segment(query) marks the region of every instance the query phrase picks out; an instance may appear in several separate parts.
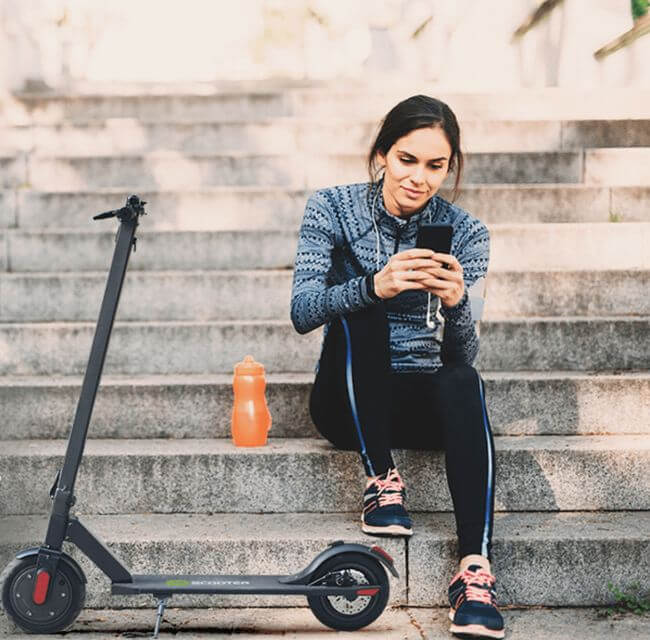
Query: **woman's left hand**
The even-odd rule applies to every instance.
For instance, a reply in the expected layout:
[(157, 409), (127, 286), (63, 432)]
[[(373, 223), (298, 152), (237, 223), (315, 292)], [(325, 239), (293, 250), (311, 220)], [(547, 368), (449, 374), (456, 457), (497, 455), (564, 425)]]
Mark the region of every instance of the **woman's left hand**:
[(434, 253), (433, 260), (448, 265), (448, 268), (440, 267), (423, 267), (419, 270), (429, 273), (432, 277), (422, 281), (425, 285), (425, 290), (439, 297), (443, 306), (448, 307), (452, 307), (458, 304), (463, 296), (465, 288), (463, 277), (463, 269), (460, 263), (454, 256), (444, 253)]

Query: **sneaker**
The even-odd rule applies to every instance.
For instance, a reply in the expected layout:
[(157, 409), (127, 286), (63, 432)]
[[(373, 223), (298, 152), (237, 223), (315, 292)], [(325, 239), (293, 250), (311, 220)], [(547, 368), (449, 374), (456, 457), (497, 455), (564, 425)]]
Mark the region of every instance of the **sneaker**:
[(489, 572), (478, 564), (472, 564), (465, 571), (457, 573), (451, 581), (448, 592), (451, 607), (448, 615), (452, 621), (450, 631), (455, 634), (462, 634), (461, 637), (471, 637), (504, 638), (504, 621), (496, 605), (495, 577)]
[(406, 493), (404, 484), (396, 468), (392, 468), (383, 474), (375, 478), (368, 478), (364, 495), (364, 505), (362, 515), (362, 531), (369, 534), (393, 536), (412, 536), (412, 522), (403, 505)]

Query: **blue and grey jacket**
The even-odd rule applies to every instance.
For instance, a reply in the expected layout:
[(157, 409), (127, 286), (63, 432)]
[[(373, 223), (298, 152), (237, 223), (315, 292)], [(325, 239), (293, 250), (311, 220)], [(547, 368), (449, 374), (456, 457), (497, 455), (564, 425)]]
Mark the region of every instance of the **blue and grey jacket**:
[[(489, 256), (489, 231), (481, 221), (435, 194), (420, 212), (403, 219), (389, 213), (384, 204), (380, 183), (363, 182), (318, 189), (308, 198), (300, 230), (294, 268), (291, 301), (291, 321), (301, 335), (325, 324), (321, 352), (330, 321), (336, 317), (376, 304), (385, 304), (389, 324), (391, 369), (397, 372), (432, 372), (447, 363), (473, 364), (479, 349), (478, 323), (482, 313)], [(427, 326), (427, 291), (404, 291), (393, 298), (377, 301), (369, 295), (366, 276), (377, 271), (375, 259), (377, 238), (371, 216), (371, 203), (376, 194), (375, 217), (379, 232), (379, 269), (384, 266), (391, 255), (415, 247), (419, 222), (445, 223), (453, 225), (451, 253), (458, 259), (463, 268), (465, 292), (457, 306), (446, 308), (442, 304), (433, 329)], [(319, 368), (320, 356), (315, 369)]]

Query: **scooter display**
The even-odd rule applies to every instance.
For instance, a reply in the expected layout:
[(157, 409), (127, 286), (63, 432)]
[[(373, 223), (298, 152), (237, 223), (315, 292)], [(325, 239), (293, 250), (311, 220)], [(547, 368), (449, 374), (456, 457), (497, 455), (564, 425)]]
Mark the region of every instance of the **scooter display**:
[(131, 251), (137, 249), (135, 232), (146, 203), (136, 195), (130, 195), (124, 207), (96, 215), (95, 220), (116, 217), (119, 221), (116, 243), (79, 399), (62, 466), (57, 473), (50, 491), (52, 506), (44, 543), (40, 546), (21, 550), (2, 572), (2, 603), (7, 616), (22, 630), (32, 633), (55, 633), (69, 627), (77, 618), (84, 605), (87, 580), (81, 568), (74, 558), (63, 550), (64, 540), (76, 546), (111, 580), (111, 593), (123, 595), (152, 594), (158, 604), (153, 638), (158, 635), (165, 608), (174, 594), (305, 595), (310, 608), (319, 621), (335, 630), (357, 630), (371, 623), (381, 615), (389, 599), (389, 571), (395, 578), (399, 577), (391, 557), (380, 547), (334, 541), (302, 570), (291, 575), (134, 575), (71, 511), (76, 501), (74, 490), (78, 470), (81, 463), (92, 413)]

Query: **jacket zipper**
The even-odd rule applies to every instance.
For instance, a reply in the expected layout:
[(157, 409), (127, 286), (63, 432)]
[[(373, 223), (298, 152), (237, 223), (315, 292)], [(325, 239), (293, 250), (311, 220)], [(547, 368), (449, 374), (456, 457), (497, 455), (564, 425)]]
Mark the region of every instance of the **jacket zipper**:
[(401, 234), (406, 228), (410, 222), (410, 220), (407, 220), (406, 224), (402, 226), (397, 228), (394, 249), (393, 254), (396, 254), (398, 251)]

